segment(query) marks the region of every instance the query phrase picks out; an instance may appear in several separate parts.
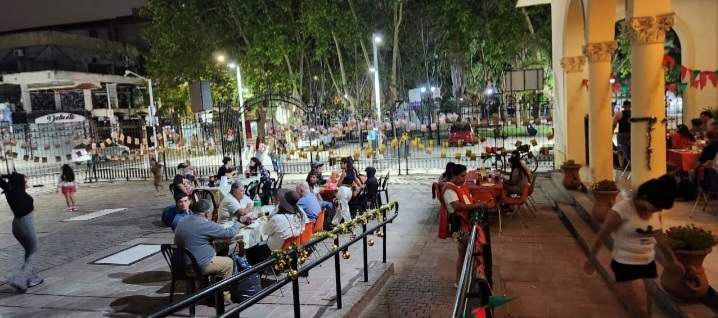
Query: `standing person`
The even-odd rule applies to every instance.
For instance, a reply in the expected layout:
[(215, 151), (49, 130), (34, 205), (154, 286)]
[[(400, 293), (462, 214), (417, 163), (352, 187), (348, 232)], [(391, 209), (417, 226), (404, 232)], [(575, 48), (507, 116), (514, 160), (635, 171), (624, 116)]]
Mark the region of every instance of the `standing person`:
[[(460, 164), (455, 164), (452, 168), (451, 173), (452, 177), (444, 186), (442, 195), (440, 196), (441, 206), (439, 220), (440, 227), (439, 238), (446, 238), (451, 233), (456, 238), (458, 245), (458, 255), (456, 263), (455, 288), (458, 284), (471, 230), (470, 216), (470, 212), (475, 209), (482, 207), (482, 203), (475, 203), (469, 191), (464, 185), (466, 178), (467, 167)], [(459, 228), (456, 228), (454, 233), (449, 232), (449, 214), (454, 214), (458, 222)]]
[(27, 182), (25, 175), (14, 172), (8, 176), (3, 176), (0, 180), (0, 184), (9, 206), (14, 216), (12, 224), (12, 231), (13, 235), (24, 248), (24, 262), (22, 268), (22, 274), (11, 277), (9, 283), (15, 289), (17, 293), (24, 293), (27, 289), (43, 283), (43, 279), (36, 274), (31, 262), (32, 256), (37, 252), (37, 241), (32, 218), (32, 213), (34, 209), (34, 199), (26, 192)]
[(336, 197), (338, 204), (337, 210), (333, 219), (332, 224), (337, 225), (341, 222), (342, 218), (346, 221), (348, 221), (352, 219), (349, 203), (353, 196), (353, 188), (355, 181), (358, 178), (358, 174), (353, 165), (353, 159), (350, 157), (343, 157), (340, 162), (342, 172), (339, 177), (339, 183), (340, 185), (337, 191)]
[[(655, 251), (656, 247), (661, 249), (668, 262), (666, 269), (682, 273), (686, 270), (677, 260), (667, 241), (662, 229), (662, 218), (660, 212), (673, 206), (677, 186), (671, 176), (665, 175), (659, 178), (648, 180), (639, 187), (634, 197), (626, 199), (614, 205), (604, 221), (596, 239), (591, 248), (591, 255), (595, 256), (600, 249), (604, 239), (610, 234), (613, 239), (613, 244), (611, 268), (615, 276), (614, 288), (620, 299), (632, 313), (636, 317), (651, 317), (651, 301), (645, 283), (645, 279), (652, 279), (657, 277), (655, 258)], [(589, 259), (583, 265), (585, 273), (592, 274), (595, 270)]]
[(617, 140), (620, 153), (621, 151), (621, 156), (619, 156), (619, 164), (621, 168), (624, 168), (630, 160), (630, 154), (631, 132), (630, 128), (631, 108), (631, 101), (626, 99), (623, 103), (623, 109), (621, 112), (617, 112), (614, 116), (612, 130), (615, 130), (616, 126), (618, 126)]
[(710, 110), (705, 110), (700, 113), (700, 118), (702, 123), (701, 127), (702, 129), (704, 134), (706, 134), (711, 131), (713, 130), (714, 126), (715, 119), (713, 114)]
[(260, 161), (257, 157), (252, 157), (245, 172), (246, 176), (260, 176), (261, 196), (261, 200), (263, 205), (268, 205), (271, 194), (271, 184), (270, 173)]
[(160, 190), (161, 182), (161, 167), (160, 165), (155, 158), (150, 158), (150, 171), (153, 177), (153, 183), (157, 192), (161, 191)]
[(286, 146), (286, 141), (282, 139), (281, 139), (277, 141), (276, 148), (276, 157), (277, 155), (275, 171), (279, 172), (283, 172), (284, 170), (284, 164), (286, 160), (287, 151)]
[(73, 169), (67, 164), (62, 165), (62, 172), (59, 178), (57, 188), (57, 192), (62, 193), (65, 199), (67, 207), (65, 209), (66, 213), (72, 211), (72, 212), (77, 211), (76, 203), (75, 199), (75, 195), (77, 188), (77, 184), (75, 180), (75, 175)]

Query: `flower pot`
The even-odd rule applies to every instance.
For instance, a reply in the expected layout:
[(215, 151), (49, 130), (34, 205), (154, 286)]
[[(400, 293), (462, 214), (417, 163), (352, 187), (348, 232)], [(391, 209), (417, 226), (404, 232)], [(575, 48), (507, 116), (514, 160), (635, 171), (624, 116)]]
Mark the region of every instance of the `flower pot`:
[(592, 191), (593, 195), (595, 199), (593, 207), (591, 213), (591, 217), (594, 222), (598, 224), (601, 224), (605, 218), (608, 212), (611, 208), (615, 202), (616, 197), (620, 191), (616, 190), (614, 191)]
[(712, 251), (712, 247), (708, 249), (695, 251), (691, 250), (673, 250), (679, 262), (685, 267), (686, 271), (685, 275), (669, 270), (664, 269), (661, 275), (661, 286), (673, 297), (684, 300), (695, 300), (704, 297), (708, 292), (709, 286), (703, 266), (704, 258)]
[(563, 185), (566, 189), (573, 190), (577, 190), (581, 186), (581, 182), (580, 178), (579, 173), (581, 166), (577, 164), (573, 165), (563, 165), (561, 168), (564, 173)]

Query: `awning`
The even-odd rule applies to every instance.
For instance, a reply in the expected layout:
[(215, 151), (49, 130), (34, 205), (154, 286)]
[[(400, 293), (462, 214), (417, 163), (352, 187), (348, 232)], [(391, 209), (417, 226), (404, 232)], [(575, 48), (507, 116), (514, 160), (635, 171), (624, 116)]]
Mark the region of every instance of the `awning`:
[(143, 80), (133, 77), (126, 77), (118, 75), (113, 75), (92, 73), (49, 70), (45, 71), (27, 72), (18, 73), (3, 74), (1, 84), (26, 85), (29, 90), (69, 89), (95, 89), (103, 87), (102, 83), (112, 83), (143, 86), (147, 84)]

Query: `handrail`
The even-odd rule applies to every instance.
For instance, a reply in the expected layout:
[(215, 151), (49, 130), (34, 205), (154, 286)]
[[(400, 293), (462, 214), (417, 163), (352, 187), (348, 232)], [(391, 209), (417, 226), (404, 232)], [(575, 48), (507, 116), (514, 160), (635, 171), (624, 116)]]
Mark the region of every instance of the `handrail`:
[[(214, 295), (216, 313), (218, 317), (236, 317), (243, 310), (255, 304), (290, 282), (293, 284), (295, 317), (299, 317), (299, 300), (297, 279), (286, 276), (267, 287), (225, 313), (222, 294), (229, 286), (261, 271), (279, 261), (273, 256), (253, 266), (250, 270), (239, 273), (207, 287), (194, 293), (187, 298), (163, 308), (156, 312), (149, 315), (148, 318), (154, 318), (165, 317), (199, 302), (209, 296)], [(367, 230), (366, 224), (362, 225), (364, 231), (342, 245), (338, 245), (339, 239), (337, 235), (334, 239), (334, 244), (339, 246), (329, 253), (323, 255), (316, 260), (299, 267), (297, 263), (298, 256), (296, 250), (291, 252), (292, 263), (298, 274), (305, 273), (332, 257), (335, 257), (335, 273), (337, 277), (337, 307), (341, 310), (341, 292), (339, 260), (339, 254), (360, 240), (364, 241), (364, 250), (367, 250), (367, 236), (381, 229), (386, 234), (386, 224), (391, 223), (398, 215), (398, 202), (392, 202), (380, 208), (384, 220)], [(302, 248), (312, 247), (328, 237), (317, 237), (302, 246)], [(386, 262), (386, 235), (383, 240), (383, 262)], [(365, 252), (364, 268), (365, 278), (367, 282), (367, 253)], [(386, 216), (386, 211), (394, 207), (394, 214), (389, 217)]]
[[(484, 305), (491, 293), (490, 286), (492, 279), (492, 265), (491, 242), (487, 216), (486, 212), (482, 212), (473, 220), (471, 235), (468, 243), (456, 294), (453, 308), (451, 318), (464, 318), (468, 304), (468, 299), (473, 298), (481, 298)], [(482, 231), (487, 243), (483, 244), (481, 249), (477, 251), (476, 246), (476, 241), (479, 236), (479, 231)], [(480, 260), (484, 266), (484, 273), (475, 273), (475, 265), (477, 261), (477, 256), (483, 258)], [(473, 283), (477, 282), (481, 282), (478, 292), (471, 290)]]

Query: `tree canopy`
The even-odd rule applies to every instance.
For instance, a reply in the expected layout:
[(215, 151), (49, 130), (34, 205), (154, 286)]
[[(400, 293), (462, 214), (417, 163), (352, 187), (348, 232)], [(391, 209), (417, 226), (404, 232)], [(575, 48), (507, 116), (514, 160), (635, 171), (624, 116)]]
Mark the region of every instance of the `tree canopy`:
[(383, 38), (379, 51), (379, 72), (384, 105), (393, 105), (394, 100), (405, 100), (408, 89), (431, 84), (441, 88), (443, 96), (457, 98), (482, 91), (488, 81), (499, 83), (504, 70), (528, 66), (549, 67), (550, 55), (550, 9), (546, 6), (515, 8), (515, 0), (480, 1), (468, 0), (214, 0), (150, 0), (144, 14), (150, 21), (145, 34), (150, 46), (147, 68), (160, 87), (159, 94), (165, 104), (178, 110), (186, 109), (183, 100), (187, 90), (182, 85), (193, 79), (211, 80), (216, 98), (226, 100), (237, 99), (233, 73), (214, 59), (219, 54), (224, 54), (241, 66), (244, 84), (248, 94), (262, 94), (270, 90), (292, 95), (308, 104), (329, 108), (346, 108), (362, 113), (372, 111), (373, 79), (368, 69), (372, 66), (372, 32), (380, 33)]

